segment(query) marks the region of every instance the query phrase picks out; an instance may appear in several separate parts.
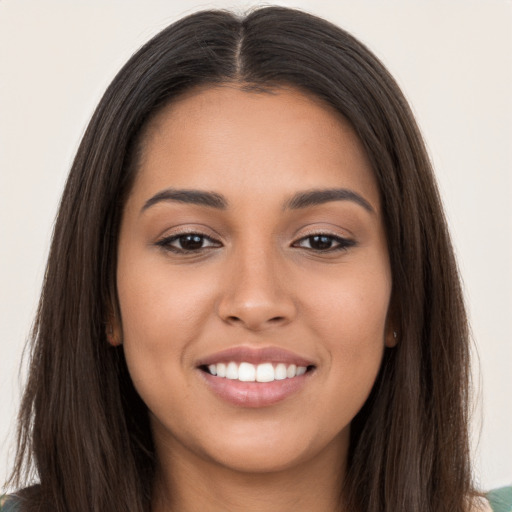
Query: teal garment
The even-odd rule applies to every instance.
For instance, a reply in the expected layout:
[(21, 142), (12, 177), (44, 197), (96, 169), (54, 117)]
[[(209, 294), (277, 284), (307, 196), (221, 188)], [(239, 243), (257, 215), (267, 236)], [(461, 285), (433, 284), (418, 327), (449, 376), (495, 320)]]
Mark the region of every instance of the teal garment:
[(0, 506), (0, 511), (3, 512), (19, 512), (18, 504), (18, 500), (15, 498), (10, 496), (9, 498), (8, 496), (3, 506)]
[[(486, 496), (492, 508), (493, 512), (512, 512), (512, 487), (505, 487), (488, 492)], [(20, 512), (18, 506), (18, 501), (13, 497), (8, 497), (4, 505), (0, 507), (0, 512)]]
[(512, 512), (512, 487), (505, 487), (488, 492), (486, 496), (489, 501), (494, 512)]

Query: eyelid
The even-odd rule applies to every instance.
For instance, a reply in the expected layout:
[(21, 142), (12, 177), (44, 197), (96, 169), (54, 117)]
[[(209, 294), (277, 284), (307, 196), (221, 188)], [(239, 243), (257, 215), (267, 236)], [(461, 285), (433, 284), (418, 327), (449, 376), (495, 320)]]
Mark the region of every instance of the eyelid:
[(325, 235), (348, 239), (356, 239), (356, 234), (346, 226), (341, 224), (336, 220), (322, 220), (315, 220), (305, 223), (303, 223), (293, 231), (292, 238), (298, 239), (299, 238), (316, 235)]
[(178, 236), (191, 235), (195, 234), (220, 242), (221, 238), (221, 235), (207, 225), (192, 223), (183, 223), (172, 227), (168, 227), (155, 237), (157, 241), (167, 239)]

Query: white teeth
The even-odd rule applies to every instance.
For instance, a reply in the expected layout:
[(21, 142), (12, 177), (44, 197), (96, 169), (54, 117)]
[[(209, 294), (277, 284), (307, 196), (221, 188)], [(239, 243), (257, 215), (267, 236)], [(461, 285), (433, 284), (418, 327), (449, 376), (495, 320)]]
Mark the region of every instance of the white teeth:
[(287, 365), (283, 363), (279, 363), (275, 366), (269, 362), (256, 365), (246, 362), (238, 364), (232, 361), (227, 364), (225, 363), (212, 364), (208, 365), (208, 372), (212, 375), (233, 380), (238, 380), (244, 382), (271, 382), (275, 380), (283, 380), (288, 378), (292, 378), (303, 375), (307, 371), (307, 367), (303, 366), (298, 367), (294, 364)]
[(256, 382), (270, 382), (274, 380), (274, 369), (272, 363), (264, 363), (257, 366), (256, 377)]
[(226, 372), (226, 378), (233, 380), (237, 380), (238, 378), (238, 366), (235, 362), (231, 362), (227, 365)]
[(277, 380), (283, 380), (287, 378), (287, 370), (286, 365), (282, 364), (284, 363), (280, 363), (276, 366), (275, 370), (274, 379)]
[(212, 366), (216, 366), (216, 373), (218, 377), (226, 377), (226, 365), (223, 363), (219, 363), (216, 365), (210, 365)]
[(244, 362), (239, 365), (238, 370), (238, 380), (246, 382), (254, 382), (256, 379), (256, 367), (252, 364)]
[(295, 376), (296, 374), (296, 370), (297, 368), (295, 364), (291, 364), (293, 365), (288, 366), (287, 373), (287, 378), (291, 378)]

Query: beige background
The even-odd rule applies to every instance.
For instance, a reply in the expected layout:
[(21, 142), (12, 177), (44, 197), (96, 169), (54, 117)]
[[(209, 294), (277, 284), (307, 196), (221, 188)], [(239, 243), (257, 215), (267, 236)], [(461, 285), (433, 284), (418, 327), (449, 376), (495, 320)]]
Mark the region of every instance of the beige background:
[[(475, 402), (474, 451), (476, 479), (484, 489), (512, 483), (512, 98), (512, 2), (508, 0), (450, 1), (294, 0), (274, 3), (302, 8), (325, 17), (352, 32), (371, 47), (398, 79), (413, 107), (433, 158), (460, 262), (479, 360), (474, 364), (478, 398)], [(97, 0), (80, 1), (0, 0), (0, 411), (0, 482), (4, 480), (12, 458), (12, 437), (23, 375), (18, 375), (19, 362), (35, 310), (57, 204), (70, 163), (92, 110), (117, 70), (142, 43), (178, 17), (198, 9), (218, 6), (241, 10), (258, 2), (215, 1)]]

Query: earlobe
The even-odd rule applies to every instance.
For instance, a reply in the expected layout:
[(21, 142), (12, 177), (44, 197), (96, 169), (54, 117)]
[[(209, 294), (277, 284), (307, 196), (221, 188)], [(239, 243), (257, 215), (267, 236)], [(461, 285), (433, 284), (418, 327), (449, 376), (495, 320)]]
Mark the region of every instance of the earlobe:
[(395, 347), (399, 343), (400, 333), (396, 326), (401, 324), (398, 320), (400, 316), (398, 304), (395, 294), (391, 297), (386, 321), (384, 342), (386, 347), (391, 348)]
[(389, 348), (392, 348), (396, 346), (398, 342), (398, 332), (395, 330), (390, 326), (387, 331), (387, 333), (385, 339), (385, 346)]
[(122, 340), (121, 331), (118, 323), (115, 318), (110, 318), (107, 323), (105, 329), (106, 337), (109, 344), (115, 347), (122, 345)]
[[(122, 327), (120, 319), (119, 309), (114, 306), (116, 302), (111, 298), (107, 303), (105, 307), (105, 333), (106, 339), (109, 345), (116, 347), (122, 345), (123, 341), (122, 331)], [(115, 295), (112, 292), (111, 297)]]

